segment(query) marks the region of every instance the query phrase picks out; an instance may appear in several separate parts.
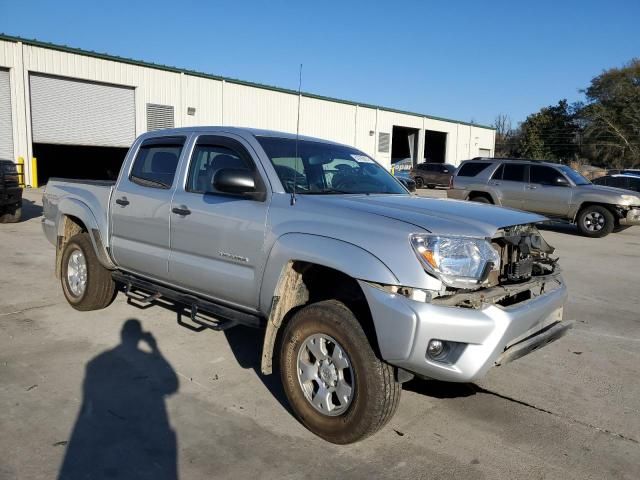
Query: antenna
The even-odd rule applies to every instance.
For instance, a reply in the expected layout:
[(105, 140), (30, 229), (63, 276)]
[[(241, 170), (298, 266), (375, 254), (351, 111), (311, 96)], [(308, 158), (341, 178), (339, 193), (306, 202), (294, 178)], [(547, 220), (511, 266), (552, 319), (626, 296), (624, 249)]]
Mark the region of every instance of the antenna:
[(290, 202), (291, 206), (295, 205), (296, 201), (296, 188), (298, 172), (299, 163), (298, 152), (299, 132), (300, 126), (300, 115), (301, 93), (302, 71), (302, 62), (299, 68), (299, 82), (298, 95), (297, 118), (297, 122), (295, 144), (295, 156), (296, 166), (294, 176), (293, 188)]

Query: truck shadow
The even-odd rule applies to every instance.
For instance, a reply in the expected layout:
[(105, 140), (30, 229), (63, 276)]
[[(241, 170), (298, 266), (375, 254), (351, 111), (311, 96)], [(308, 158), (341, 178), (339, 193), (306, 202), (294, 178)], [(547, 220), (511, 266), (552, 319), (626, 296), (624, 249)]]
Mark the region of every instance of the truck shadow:
[(409, 391), (434, 398), (443, 399), (466, 397), (473, 396), (482, 390), (476, 385), (472, 383), (458, 383), (446, 382), (435, 380), (425, 380), (416, 377), (412, 380), (403, 384), (403, 389)]
[[(280, 375), (274, 360), (274, 372), (270, 375), (262, 375), (260, 368), (262, 346), (264, 337), (264, 331), (247, 327), (237, 326), (224, 332), (233, 354), (241, 367), (247, 369), (253, 369), (269, 391), (289, 413), (292, 413), (280, 381)], [(417, 377), (410, 381), (403, 384), (403, 389), (408, 391), (435, 398), (441, 399), (467, 397), (477, 394), (482, 389), (473, 383), (456, 383), (433, 380), (424, 380)]]
[(20, 221), (23, 222), (35, 218), (41, 217), (43, 213), (43, 207), (35, 202), (24, 198), (22, 200), (22, 213)]
[(261, 371), (261, 355), (264, 337), (264, 330), (240, 326), (235, 327), (224, 331), (226, 338), (238, 364), (243, 368), (248, 369), (253, 369), (256, 374), (268, 390), (281, 405), (292, 415), (292, 412), (280, 380), (280, 376), (275, 357), (274, 359), (274, 366), (272, 375), (264, 375)]

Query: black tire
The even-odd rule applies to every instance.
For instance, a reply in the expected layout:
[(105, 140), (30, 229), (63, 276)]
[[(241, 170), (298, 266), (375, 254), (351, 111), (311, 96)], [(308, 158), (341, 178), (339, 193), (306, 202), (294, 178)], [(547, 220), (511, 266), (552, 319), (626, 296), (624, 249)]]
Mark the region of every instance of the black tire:
[[(89, 234), (84, 232), (76, 235), (68, 241), (62, 253), (61, 278), (62, 289), (65, 297), (70, 305), (77, 310), (86, 311), (103, 309), (112, 303), (116, 295), (116, 286), (110, 271), (101, 265), (96, 255)], [(86, 285), (83, 292), (77, 295), (73, 292), (68, 280), (69, 260), (70, 256), (78, 249), (84, 257), (86, 265)]]
[(470, 198), (470, 201), (480, 203), (488, 204), (492, 204), (492, 202), (490, 200), (483, 196), (475, 196)]
[(433, 189), (437, 186), (434, 184), (427, 184), (427, 188), (429, 189)]
[(589, 205), (580, 210), (577, 219), (577, 226), (580, 232), (585, 236), (592, 238), (600, 238), (609, 234), (614, 230), (615, 224), (615, 219), (611, 211), (605, 207), (597, 205)]
[[(371, 435), (380, 429), (391, 419), (398, 407), (401, 391), (401, 384), (396, 381), (393, 367), (381, 361), (376, 355), (361, 326), (350, 309), (337, 300), (328, 300), (306, 306), (296, 313), (286, 326), (282, 336), (280, 351), (281, 377), (285, 392), (293, 411), (296, 416), (309, 430), (327, 441), (338, 444), (347, 444), (359, 441)], [(353, 397), (345, 412), (336, 416), (325, 415), (316, 409), (305, 396), (298, 378), (298, 355), (306, 339), (315, 334), (327, 335), (336, 340), (351, 361)]]
[(414, 180), (416, 184), (416, 189), (424, 188), (424, 180), (420, 177), (414, 177)]
[(19, 222), (21, 218), (22, 210), (21, 205), (18, 205), (14, 207), (9, 207), (5, 209), (0, 212), (0, 223), (15, 223)]

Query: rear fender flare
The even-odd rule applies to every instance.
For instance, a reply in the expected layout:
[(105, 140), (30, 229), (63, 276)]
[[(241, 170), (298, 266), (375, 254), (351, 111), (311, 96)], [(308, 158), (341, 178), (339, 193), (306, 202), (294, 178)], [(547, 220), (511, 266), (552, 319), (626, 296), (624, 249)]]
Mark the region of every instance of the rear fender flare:
[(65, 217), (74, 217), (82, 222), (91, 240), (94, 250), (99, 261), (105, 268), (113, 270), (116, 266), (110, 257), (97, 221), (91, 209), (84, 203), (76, 199), (67, 198), (63, 198), (58, 205), (58, 211), (57, 228), (58, 246), (60, 246), (60, 239), (66, 241), (65, 223), (66, 225)]

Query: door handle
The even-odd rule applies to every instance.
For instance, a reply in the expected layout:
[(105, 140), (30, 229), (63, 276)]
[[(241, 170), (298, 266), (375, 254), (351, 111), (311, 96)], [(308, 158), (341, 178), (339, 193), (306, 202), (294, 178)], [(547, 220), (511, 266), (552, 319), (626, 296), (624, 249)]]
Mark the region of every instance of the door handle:
[(126, 197), (122, 197), (115, 200), (115, 203), (124, 207), (130, 204)]
[(172, 212), (179, 215), (184, 216), (191, 214), (191, 212), (187, 207), (183, 207), (179, 208), (178, 207), (174, 207), (173, 209), (172, 207)]
[(491, 185), (494, 186), (499, 186), (502, 184), (499, 182), (493, 181), (495, 182), (491, 182)]
[(528, 185), (527, 189), (528, 188), (530, 189), (534, 190), (532, 189), (537, 189), (537, 186), (535, 185)]

